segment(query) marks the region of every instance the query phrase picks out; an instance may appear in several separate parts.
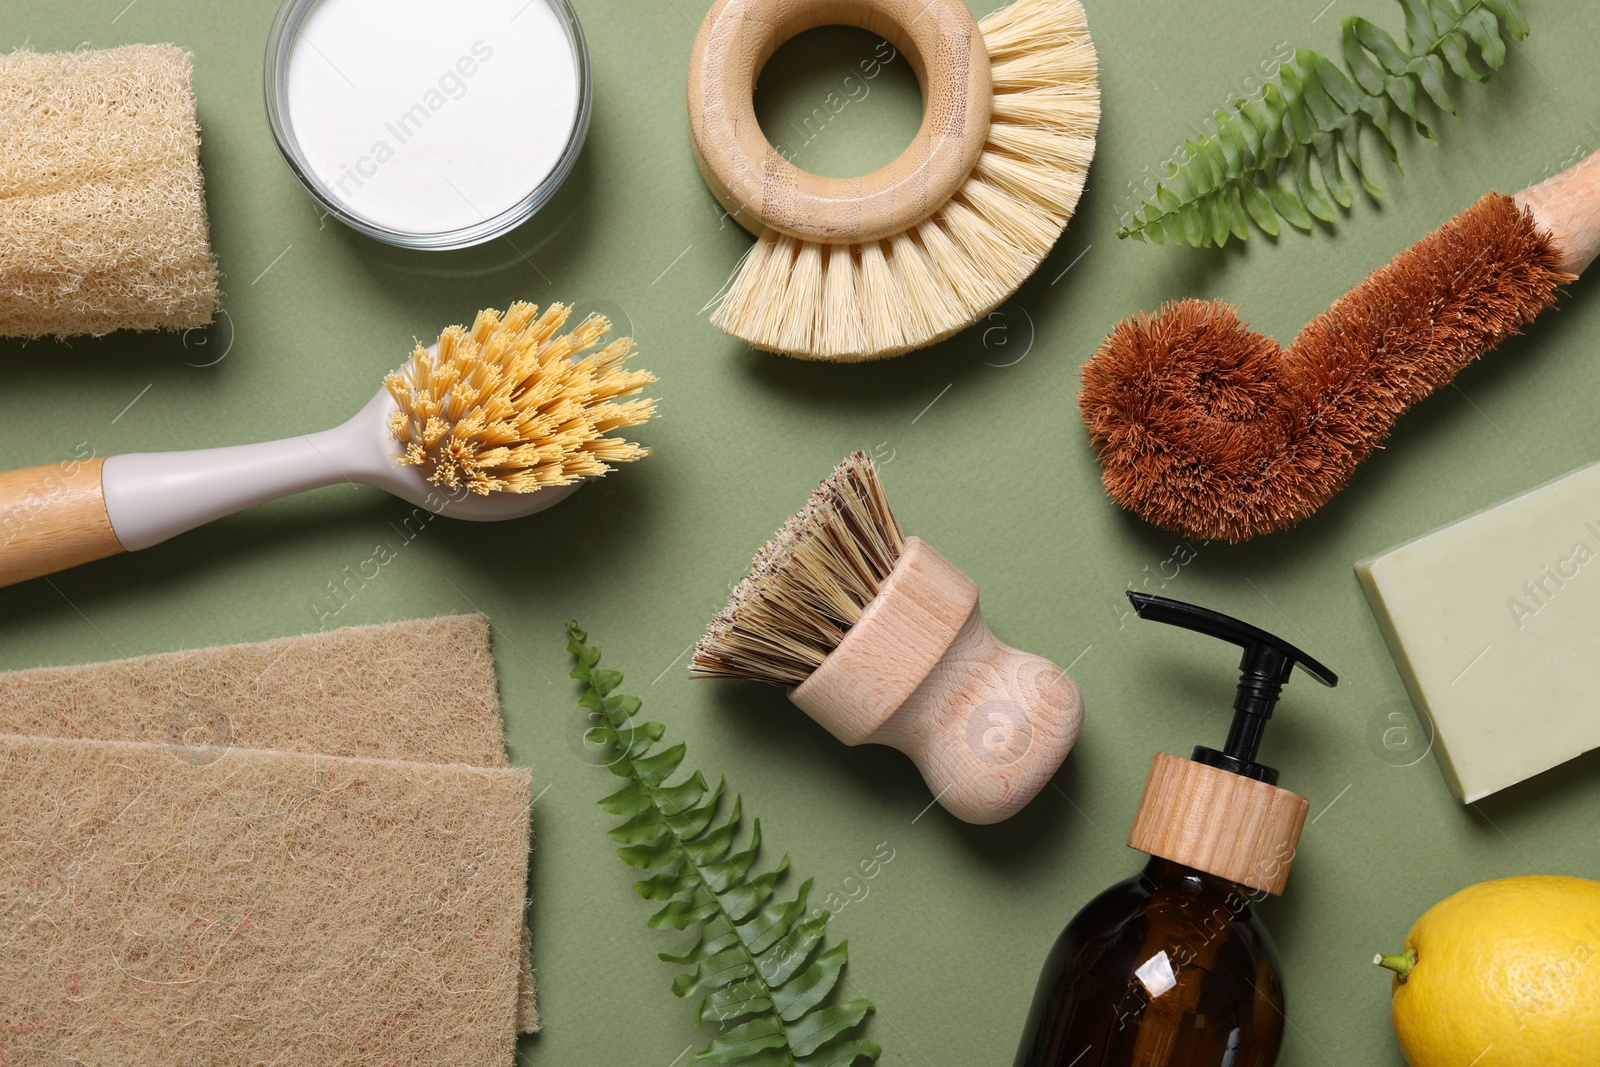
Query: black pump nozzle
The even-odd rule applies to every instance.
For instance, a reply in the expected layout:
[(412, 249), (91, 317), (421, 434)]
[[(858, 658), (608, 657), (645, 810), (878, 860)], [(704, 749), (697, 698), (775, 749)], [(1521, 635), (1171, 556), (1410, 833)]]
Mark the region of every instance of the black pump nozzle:
[(1337, 677), (1331, 670), (1293, 645), (1257, 627), (1218, 612), (1187, 603), (1129, 590), (1128, 596), (1140, 618), (1157, 621), (1203, 633), (1237, 645), (1244, 649), (1239, 668), (1241, 675), (1234, 707), (1234, 716), (1223, 751), (1197, 746), (1193, 760), (1274, 785), (1279, 775), (1275, 769), (1255, 762), (1260, 741), (1283, 687), (1297, 663), (1320, 683), (1330, 687), (1337, 685)]

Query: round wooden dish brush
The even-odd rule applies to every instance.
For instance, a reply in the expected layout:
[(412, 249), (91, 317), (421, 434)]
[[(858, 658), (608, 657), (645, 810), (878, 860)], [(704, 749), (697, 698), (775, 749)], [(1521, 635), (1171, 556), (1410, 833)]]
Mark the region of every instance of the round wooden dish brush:
[(431, 348), (418, 343), (410, 359), (352, 419), (329, 430), (279, 441), (192, 451), (119, 455), (0, 473), (0, 587), (152, 544), (256, 503), (339, 482), (360, 482), (380, 488), (436, 514), (481, 521), (515, 518), (544, 510), (616, 464), (649, 455), (646, 449), (609, 434), (654, 418), (654, 401), (636, 396), (655, 376), (621, 367), (635, 352), (631, 338), (616, 339), (597, 349), (610, 325), (595, 315), (563, 334), (571, 308), (517, 303), (506, 312), (480, 311), (471, 330), (450, 326)]
[(1234, 306), (1186, 299), (1120, 323), (1083, 370), (1080, 409), (1103, 468), (1103, 483), (1115, 502), (1158, 526), (1195, 537), (1237, 542), (1291, 526), (1311, 515), (1343, 487), (1356, 465), (1380, 444), (1401, 414), (1538, 315), (1600, 252), (1600, 159), (1600, 153), (1510, 198), (1493, 192), (1367, 278), (1304, 329), (1287, 349), (1241, 324)]
[[(687, 94), (696, 159), (711, 190), (734, 219), (759, 237), (716, 303), (712, 323), (754, 347), (808, 359), (851, 362), (897, 355), (935, 343), (976, 322), (1014, 292), (1051, 250), (1075, 209), (1094, 150), (1099, 111), (1096, 57), (1079, 0), (1019, 0), (976, 23), (962, 0), (716, 0), (702, 25), (691, 56)], [(917, 136), (901, 156), (880, 170), (852, 179), (827, 179), (793, 167), (764, 137), (754, 112), (751, 95), (762, 68), (778, 47), (801, 31), (829, 24), (854, 25), (880, 35), (909, 59), (923, 88), (925, 115)]]
[(697, 677), (748, 678), (788, 687), (791, 700), (845, 744), (877, 743), (897, 748), (913, 758), (940, 805), (968, 823), (993, 823), (1009, 817), (1037, 795), (1071, 750), (1081, 726), (1082, 701), (1074, 681), (1053, 662), (999, 643), (981, 617), (975, 583), (923, 541), (903, 534), (889, 506), (873, 462), (861, 452), (848, 457), (762, 550), (694, 652), (690, 670)]

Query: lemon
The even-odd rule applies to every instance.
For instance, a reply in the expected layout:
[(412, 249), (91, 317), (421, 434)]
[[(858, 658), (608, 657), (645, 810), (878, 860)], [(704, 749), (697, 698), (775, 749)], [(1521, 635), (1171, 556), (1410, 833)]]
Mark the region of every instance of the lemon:
[(1600, 882), (1570, 877), (1524, 876), (1489, 881), (1468, 887), (1438, 903), (1418, 920), (1407, 936), (1404, 954), (1378, 957), (1375, 962), (1396, 972), (1392, 989), (1392, 1020), (1405, 1059), (1414, 1067), (1594, 1067), (1600, 1048)]

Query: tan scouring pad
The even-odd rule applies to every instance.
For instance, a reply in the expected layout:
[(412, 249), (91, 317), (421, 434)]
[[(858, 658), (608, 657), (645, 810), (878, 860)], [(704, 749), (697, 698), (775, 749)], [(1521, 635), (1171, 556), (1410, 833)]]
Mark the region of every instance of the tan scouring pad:
[(196, 750), (161, 744), (2, 736), (0, 740), (6, 812), (0, 822), (0, 887), (8, 948), (0, 957), (1, 1048), (8, 1064), (83, 1063), (162, 1067), (190, 1063), (273, 1064), (510, 1064), (515, 1051), (515, 945), (523, 915), (507, 897), (527, 880), (529, 776), (521, 769), (340, 758), (256, 749)]
[[(0, 673), (0, 733), (45, 738), (151, 742), (194, 754), (231, 747), (354, 757), (507, 767), (501, 712), (487, 622), (482, 616), (450, 616), (347, 628), (259, 642), (182, 651), (108, 662)], [(516, 975), (518, 1032), (535, 1032), (540, 1027), (525, 923), (514, 946), (504, 946)], [(523, 914), (525, 893), (518, 888), (509, 906)]]
[(19, 51), (0, 57), (0, 280), (0, 335), (18, 337), (98, 335), (120, 329), (193, 328), (210, 322), (218, 305), (217, 270), (210, 248), (189, 53), (173, 45), (132, 45), (106, 50), (47, 54)]
[(1471, 803), (1600, 746), (1600, 718), (1593, 710), (1600, 679), (1600, 463), (1577, 471), (1356, 564), (1356, 570), (1410, 697), (1434, 728), (1433, 750), (1449, 784), (1463, 801)]

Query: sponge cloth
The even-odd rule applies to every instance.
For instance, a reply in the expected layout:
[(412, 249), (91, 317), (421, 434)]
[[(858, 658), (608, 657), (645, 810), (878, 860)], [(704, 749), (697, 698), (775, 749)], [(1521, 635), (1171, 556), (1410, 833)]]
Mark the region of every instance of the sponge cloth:
[(189, 53), (173, 45), (134, 45), (105, 50), (47, 54), (17, 51), (0, 59), (0, 335), (31, 338), (106, 333), (117, 329), (190, 328), (209, 323), (218, 305), (217, 270), (210, 248)]

